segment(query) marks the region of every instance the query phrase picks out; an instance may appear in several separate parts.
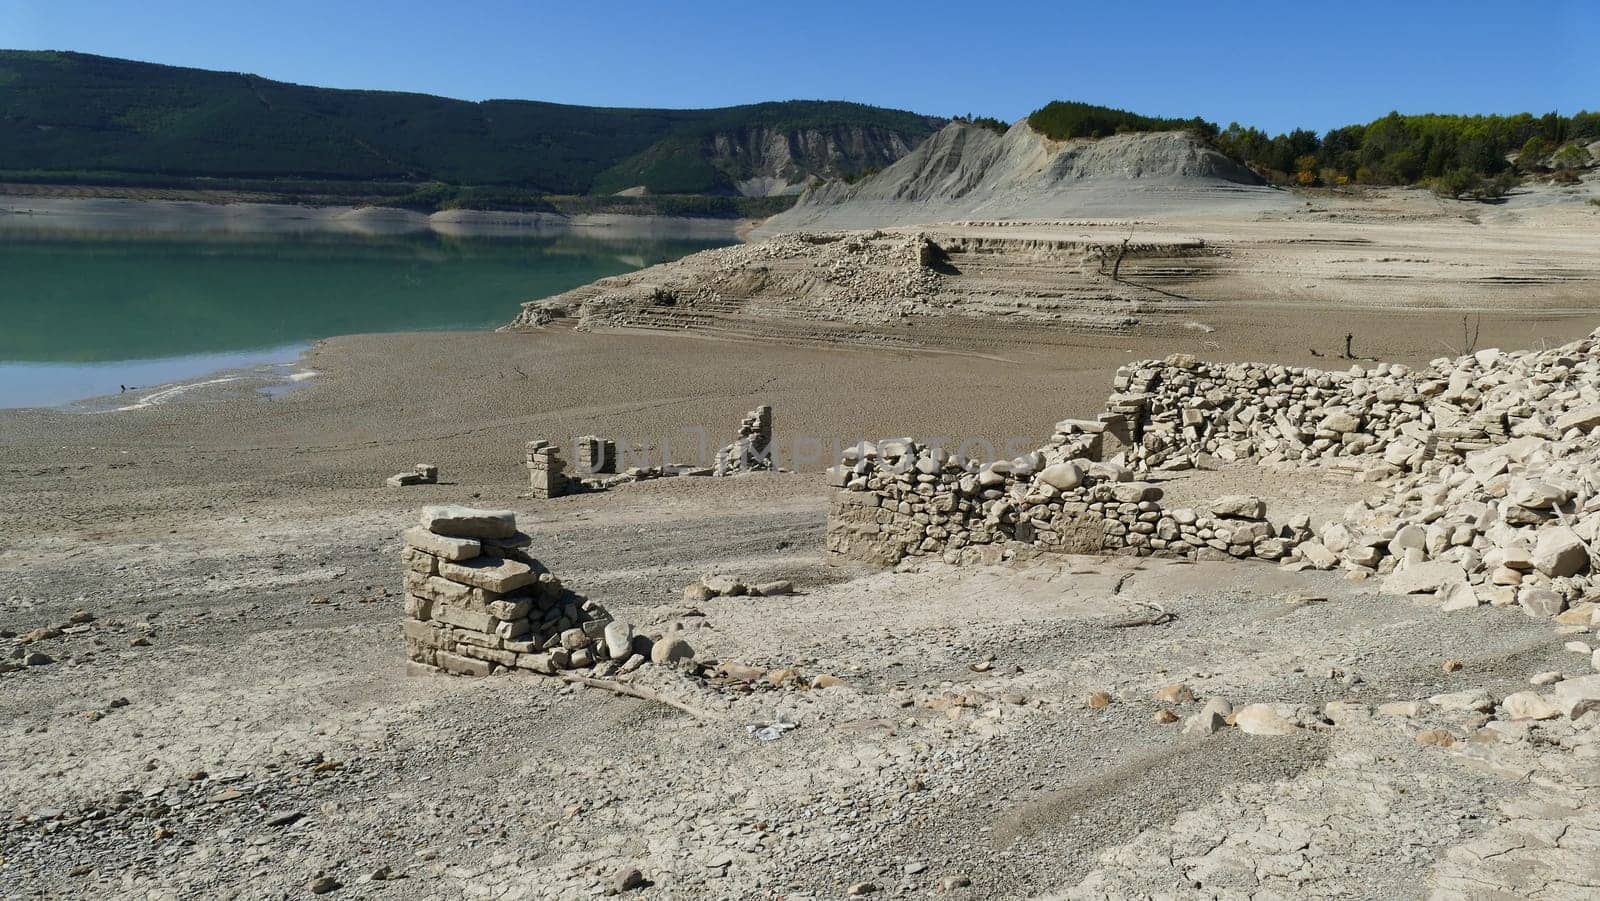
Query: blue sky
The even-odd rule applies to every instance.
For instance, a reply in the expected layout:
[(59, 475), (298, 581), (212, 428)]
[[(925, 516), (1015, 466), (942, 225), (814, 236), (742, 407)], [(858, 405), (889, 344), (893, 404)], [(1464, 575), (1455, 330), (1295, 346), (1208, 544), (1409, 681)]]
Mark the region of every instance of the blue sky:
[(1014, 119), (1052, 99), (1077, 99), (1155, 114), (1247, 122), (1275, 131), (1302, 125), (1322, 130), (1389, 112), (1542, 112), (1600, 108), (1600, 2), (1549, 0), (1530, 7), (1501, 2), (1144, 2), (883, 3), (571, 2), (306, 0), (0, 0), (0, 48), (76, 50), (164, 63), (253, 73), (305, 84), (416, 91), (470, 99), (521, 98), (613, 106), (701, 107), (790, 98), (847, 99), (947, 116), (969, 112)]

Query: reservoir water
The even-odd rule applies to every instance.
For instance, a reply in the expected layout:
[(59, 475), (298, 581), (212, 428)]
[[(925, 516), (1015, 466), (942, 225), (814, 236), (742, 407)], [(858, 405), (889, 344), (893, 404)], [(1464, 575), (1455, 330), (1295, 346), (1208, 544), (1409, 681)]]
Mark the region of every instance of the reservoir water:
[(431, 234), (371, 237), (344, 234), (89, 236), (0, 231), (0, 407), (61, 406), (82, 398), (150, 389), (197, 379), (220, 370), (285, 369), (308, 344), (330, 336), (368, 332), (496, 327), (516, 316), (519, 303), (710, 247), (720, 242), (557, 238), (458, 238)]

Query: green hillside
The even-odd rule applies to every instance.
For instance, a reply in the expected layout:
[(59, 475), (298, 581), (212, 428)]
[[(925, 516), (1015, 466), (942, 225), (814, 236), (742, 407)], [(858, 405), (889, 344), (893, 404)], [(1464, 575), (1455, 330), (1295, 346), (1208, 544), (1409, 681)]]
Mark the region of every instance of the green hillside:
[(793, 101), (704, 110), (668, 110), (599, 108), (514, 100), (470, 102), (419, 94), (325, 89), (277, 82), (251, 75), (171, 67), (67, 52), (0, 51), (0, 172), (90, 175), (102, 181), (122, 175), (185, 178), (293, 178), (514, 187), (539, 193), (575, 195), (591, 192), (603, 174), (624, 161), (659, 160), (630, 170), (658, 181), (645, 187), (664, 193), (717, 192), (730, 181), (695, 151), (710, 134), (757, 125), (787, 129), (852, 126), (886, 129), (915, 145), (942, 122), (932, 117), (844, 102)]

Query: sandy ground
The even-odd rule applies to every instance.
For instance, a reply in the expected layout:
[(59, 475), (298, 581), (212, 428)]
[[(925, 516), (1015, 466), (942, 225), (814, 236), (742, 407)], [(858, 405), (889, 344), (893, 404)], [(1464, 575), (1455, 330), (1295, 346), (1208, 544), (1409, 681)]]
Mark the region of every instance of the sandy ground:
[[(828, 495), (813, 445), (900, 434), (1039, 443), (1055, 420), (1099, 410), (1117, 364), (1168, 353), (1345, 365), (1309, 354), (1356, 329), (1358, 353), (1417, 363), (1460, 330), (1452, 287), (1438, 304), (1388, 303), (1357, 275), (1382, 268), (1400, 234), (1431, 243), (1418, 277), (1456, 285), (1456, 258), (1581, 270), (1574, 280), (1482, 289), (1480, 347), (1565, 339), (1600, 323), (1582, 210), (1557, 209), (1540, 228), (1512, 221), (1382, 226), (1304, 220), (1211, 226), (1287, 252), (1273, 264), (1256, 256), (1206, 283), (1259, 286), (1182, 311), (1210, 329), (955, 328), (936, 322), (898, 326), (905, 348), (649, 333), (410, 334), (333, 339), (309, 352), (307, 387), (272, 399), (235, 391), (111, 414), (0, 412), (0, 639), (9, 651), (26, 630), (64, 624), (63, 635), (28, 644), (56, 661), (0, 674), (0, 897), (302, 897), (319, 874), (342, 883), (334, 897), (574, 898), (600, 894), (619, 865), (639, 866), (648, 898), (838, 898), (859, 882), (900, 897), (1420, 897), (1467, 884), (1513, 896), (1583, 897), (1600, 887), (1588, 839), (1600, 835), (1593, 758), (1562, 752), (1557, 738), (1501, 748), (1421, 748), (1414, 735), (1426, 725), (1470, 732), (1472, 714), (1423, 706), (1416, 717), (1359, 716), (1292, 736), (1187, 736), (1156, 720), (1156, 690), (1182, 680), (1202, 699), (1315, 705), (1342, 698), (1373, 704), (1472, 688), (1513, 692), (1536, 670), (1586, 671), (1549, 625), (1500, 609), (1447, 614), (1329, 574), (1288, 574), (1273, 567), (1068, 558), (984, 570), (922, 565), (891, 573), (830, 564), (820, 554)], [(680, 624), (703, 656), (838, 675), (847, 685), (819, 691), (691, 692), (707, 716), (529, 678), (404, 678), (397, 533), (432, 501), (516, 508), (540, 558), (570, 586), (648, 629)], [(732, 438), (740, 414), (757, 403), (774, 404), (779, 440), (797, 473), (655, 482), (547, 502), (525, 498), (519, 448), (526, 439), (607, 433), (685, 461)], [(1247, 469), (1190, 475), (1167, 486), (1178, 499), (1256, 490), (1276, 511), (1328, 514), (1360, 496), (1364, 485)], [(705, 571), (796, 580), (797, 597), (681, 603), (680, 586)], [(444, 484), (387, 491), (381, 479), (420, 461), (440, 464)], [(1121, 627), (1137, 602), (1158, 603), (1177, 617), (1163, 626)], [(1359, 253), (1340, 278), (1304, 275), (1305, 259)], [(1329, 251), (1301, 233), (1381, 236), (1379, 244)], [(745, 730), (781, 713), (800, 727), (768, 744)], [(1091, 690), (1114, 696), (1103, 711), (1082, 704)]]

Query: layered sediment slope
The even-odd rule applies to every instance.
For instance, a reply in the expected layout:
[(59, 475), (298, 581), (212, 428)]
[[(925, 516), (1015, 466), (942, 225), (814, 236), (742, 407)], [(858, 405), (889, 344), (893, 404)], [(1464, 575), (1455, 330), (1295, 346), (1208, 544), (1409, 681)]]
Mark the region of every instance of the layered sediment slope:
[(1223, 205), (1268, 207), (1286, 202), (1286, 194), (1269, 188), (1247, 169), (1185, 132), (1124, 134), (1097, 140), (1054, 141), (1036, 132), (1023, 119), (1003, 134), (965, 123), (951, 123), (894, 164), (854, 185), (836, 181), (820, 185), (804, 194), (796, 207), (770, 221), (761, 231), (773, 233), (809, 228), (860, 228), (972, 218), (1050, 218), (1087, 215), (1135, 215)]

